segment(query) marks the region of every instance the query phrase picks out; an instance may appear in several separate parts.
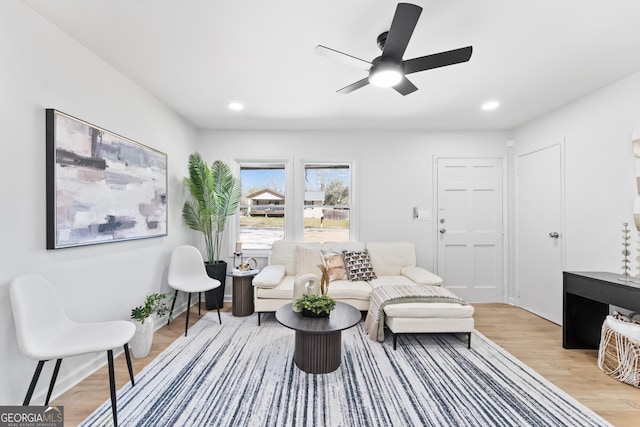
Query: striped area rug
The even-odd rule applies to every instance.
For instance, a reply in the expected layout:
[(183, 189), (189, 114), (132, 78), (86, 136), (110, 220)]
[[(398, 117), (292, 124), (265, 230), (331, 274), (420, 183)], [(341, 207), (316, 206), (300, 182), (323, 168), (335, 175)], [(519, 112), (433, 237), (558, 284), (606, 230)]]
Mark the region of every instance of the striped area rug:
[[(221, 326), (210, 312), (190, 329), (188, 337), (179, 338), (136, 377), (136, 387), (126, 385), (118, 391), (119, 424), (123, 426), (460, 426), (604, 426), (608, 423), (477, 332), (473, 334), (471, 350), (453, 335), (425, 335), (400, 337), (396, 352), (392, 347), (389, 335), (384, 343), (372, 342), (363, 331), (361, 323), (343, 333), (343, 355), (341, 367), (333, 373), (321, 375), (305, 374), (293, 363), (294, 331), (279, 325), (273, 315), (263, 315), (262, 326), (258, 327), (256, 315), (239, 319), (224, 312)], [(85, 426), (112, 426), (110, 401), (106, 401), (80, 425)]]

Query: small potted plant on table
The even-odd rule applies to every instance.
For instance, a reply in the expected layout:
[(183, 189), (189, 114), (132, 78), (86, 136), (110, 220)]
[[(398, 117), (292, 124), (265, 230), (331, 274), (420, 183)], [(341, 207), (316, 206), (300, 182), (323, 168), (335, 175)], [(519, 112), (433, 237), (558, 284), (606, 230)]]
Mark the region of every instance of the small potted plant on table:
[(167, 294), (162, 294), (154, 293), (146, 297), (145, 304), (132, 309), (131, 312), (131, 318), (136, 327), (136, 331), (130, 342), (131, 351), (134, 358), (142, 358), (147, 356), (150, 351), (153, 339), (153, 322), (149, 318), (154, 314), (161, 317), (168, 313), (169, 309), (166, 303), (166, 299), (169, 298)]
[(321, 295), (313, 294), (306, 294), (294, 302), (294, 305), (297, 310), (301, 311), (303, 316), (314, 317), (328, 317), (336, 305), (336, 301), (327, 295), (329, 284), (329, 278), (326, 266), (322, 265), (318, 265), (322, 273), (320, 283)]
[(326, 295), (306, 294), (303, 297), (295, 301), (295, 307), (301, 311), (303, 316), (314, 317), (328, 317), (335, 306), (335, 300)]

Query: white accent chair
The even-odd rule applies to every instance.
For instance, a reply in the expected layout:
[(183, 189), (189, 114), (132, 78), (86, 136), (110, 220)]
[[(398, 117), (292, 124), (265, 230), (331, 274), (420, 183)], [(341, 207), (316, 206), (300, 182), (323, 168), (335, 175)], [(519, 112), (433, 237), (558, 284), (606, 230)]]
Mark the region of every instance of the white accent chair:
[(48, 280), (36, 274), (25, 274), (14, 279), (10, 284), (10, 295), (19, 348), (29, 358), (39, 361), (23, 404), (28, 406), (45, 362), (57, 359), (44, 405), (48, 405), (63, 358), (78, 355), (107, 350), (111, 400), (114, 425), (117, 426), (116, 392), (113, 357), (113, 349), (123, 345), (132, 386), (135, 385), (131, 361), (127, 343), (135, 334), (135, 326), (129, 321), (121, 320), (91, 323), (78, 323), (69, 319), (54, 288)]
[[(170, 259), (168, 275), (168, 282), (169, 286), (176, 290), (171, 309), (169, 319), (167, 325), (171, 322), (172, 315), (179, 290), (188, 293), (188, 298), (186, 315), (185, 336), (187, 335), (191, 302), (191, 293), (198, 292), (198, 313), (200, 316), (201, 310), (201, 292), (218, 288), (222, 284), (216, 279), (210, 278), (207, 274), (202, 257), (199, 251), (196, 247), (188, 245), (183, 245), (175, 248), (172, 252)], [(216, 298), (216, 306), (220, 323), (221, 325), (221, 318), (219, 309)]]

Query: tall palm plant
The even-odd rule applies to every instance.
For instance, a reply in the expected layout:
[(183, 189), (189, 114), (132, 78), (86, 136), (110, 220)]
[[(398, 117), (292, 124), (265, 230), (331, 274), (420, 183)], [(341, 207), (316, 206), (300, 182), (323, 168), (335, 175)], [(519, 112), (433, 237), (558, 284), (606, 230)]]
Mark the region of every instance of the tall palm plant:
[(183, 208), (183, 217), (186, 223), (191, 229), (201, 232), (204, 238), (208, 264), (212, 264), (220, 261), (222, 238), (229, 217), (237, 211), (239, 205), (241, 192), (240, 180), (233, 176), (231, 169), (226, 163), (217, 160), (209, 167), (198, 152), (189, 155), (189, 176), (185, 178), (185, 182), (193, 198), (185, 202)]

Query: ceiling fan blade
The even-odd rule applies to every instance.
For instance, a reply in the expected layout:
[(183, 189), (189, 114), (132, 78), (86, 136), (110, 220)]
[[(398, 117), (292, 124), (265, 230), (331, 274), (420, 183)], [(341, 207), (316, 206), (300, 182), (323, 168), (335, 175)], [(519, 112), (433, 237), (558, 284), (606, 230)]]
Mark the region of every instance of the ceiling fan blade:
[(421, 6), (405, 3), (399, 3), (397, 7), (393, 20), (386, 39), (382, 55), (382, 59), (393, 59), (401, 61), (418, 20), (422, 10)]
[(361, 59), (338, 51), (321, 45), (317, 45), (315, 49), (316, 54), (332, 59), (338, 60), (348, 65), (368, 71), (371, 67), (371, 63), (367, 61)]
[(404, 76), (400, 83), (393, 87), (396, 91), (404, 96), (405, 96), (413, 92), (418, 90), (418, 88), (410, 81), (405, 77)]
[(417, 72), (436, 68), (455, 64), (469, 61), (472, 54), (472, 46), (453, 50), (425, 56), (403, 61), (404, 71), (405, 74), (409, 74)]
[(337, 93), (346, 94), (350, 93), (369, 84), (369, 80), (368, 77), (365, 78), (349, 85), (343, 88), (338, 90)]

